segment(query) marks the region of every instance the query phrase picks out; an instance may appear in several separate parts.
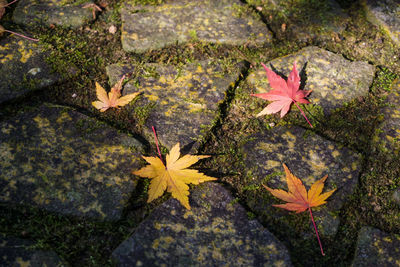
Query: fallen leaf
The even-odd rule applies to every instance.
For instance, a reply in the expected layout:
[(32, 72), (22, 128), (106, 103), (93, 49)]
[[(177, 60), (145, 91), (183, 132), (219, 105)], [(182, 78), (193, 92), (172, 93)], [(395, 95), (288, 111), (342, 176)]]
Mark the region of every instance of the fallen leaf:
[(7, 0), (0, 0), (0, 20), (5, 13), (5, 7), (8, 7), (9, 6), (19, 0), (14, 0), (9, 3), (8, 2)]
[(310, 102), (304, 98), (312, 92), (310, 91), (300, 90), (300, 77), (296, 67), (296, 63), (294, 63), (293, 68), (289, 76), (287, 81), (268, 68), (265, 64), (261, 63), (265, 70), (270, 86), (274, 89), (267, 93), (251, 94), (253, 96), (267, 100), (274, 101), (256, 115), (258, 117), (263, 115), (276, 113), (280, 111), (281, 118), (286, 115), (290, 108), (293, 103), (297, 106), (300, 111), (311, 127), (313, 127), (305, 115), (303, 111), (297, 103), (309, 104)]
[(316, 233), (321, 250), (322, 256), (324, 254), (315, 223), (312, 213), (311, 208), (316, 207), (322, 205), (326, 203), (326, 199), (332, 195), (336, 189), (321, 194), (324, 187), (324, 183), (328, 176), (327, 175), (313, 184), (308, 192), (300, 179), (293, 175), (285, 164), (283, 164), (285, 171), (286, 175), (286, 179), (289, 191), (287, 192), (283, 190), (279, 189), (272, 189), (267, 186), (263, 185), (272, 195), (289, 203), (281, 204), (273, 205), (273, 206), (289, 210), (298, 213), (303, 212), (308, 209), (310, 213), (311, 217)]
[(5, 31), (5, 28), (0, 25), (0, 36), (2, 36)]
[(326, 200), (336, 189), (330, 191), (321, 195), (327, 175), (313, 184), (308, 192), (300, 179), (293, 175), (285, 164), (282, 164), (285, 170), (286, 176), (289, 192), (279, 189), (272, 189), (264, 185), (263, 185), (270, 193), (276, 197), (281, 199), (289, 203), (284, 204), (274, 205), (274, 206), (286, 209), (291, 211), (302, 212), (312, 207), (319, 206), (326, 203), (325, 199)]
[(5, 8), (8, 4), (9, 3), (5, 0), (0, 0), (0, 20), (5, 13)]
[(99, 4), (102, 8), (106, 8), (109, 4), (107, 0), (101, 0), (98, 2)]
[(200, 155), (196, 156), (190, 155), (186, 155), (180, 158), (180, 149), (178, 142), (170, 151), (170, 152), (166, 157), (166, 167), (160, 158), (156, 157), (142, 157), (151, 165), (148, 165), (139, 170), (133, 172), (133, 174), (142, 177), (152, 179), (150, 183), (148, 203), (164, 194), (165, 189), (172, 194), (172, 197), (176, 198), (184, 207), (190, 210), (188, 195), (189, 195), (189, 188), (187, 184), (191, 183), (196, 185), (202, 182), (216, 180), (216, 178), (205, 175), (193, 169), (186, 169), (191, 165), (195, 164), (198, 160), (210, 157), (206, 155)]
[(99, 6), (93, 3), (88, 3), (84, 5), (83, 4), (82, 8), (88, 8), (92, 9), (92, 13), (93, 19), (96, 19), (96, 11), (101, 12), (102, 10)]
[[(2, 18), (5, 13), (5, 7), (7, 7), (16, 2), (18, 0), (14, 0), (9, 3), (8, 2), (7, 0), (0, 0), (0, 19)], [(5, 29), (4, 27), (0, 25), (0, 36), (2, 36), (4, 32), (8, 32), (15, 35), (25, 38), (29, 40), (36, 41), (40, 41), (37, 39), (31, 38), (21, 34)]]
[(111, 88), (111, 90), (108, 94), (108, 96), (105, 90), (100, 84), (96, 82), (96, 93), (99, 100), (92, 102), (92, 105), (96, 108), (103, 112), (110, 108), (114, 107), (117, 108), (125, 105), (132, 101), (136, 96), (140, 94), (140, 92), (137, 92), (123, 96), (121, 98), (121, 93), (122, 85), (125, 75)]

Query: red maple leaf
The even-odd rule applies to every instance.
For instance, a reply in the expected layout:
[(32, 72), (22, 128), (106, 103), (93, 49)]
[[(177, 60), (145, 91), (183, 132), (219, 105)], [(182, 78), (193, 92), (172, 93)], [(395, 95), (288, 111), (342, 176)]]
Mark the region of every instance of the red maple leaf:
[(267, 68), (265, 64), (261, 63), (265, 70), (270, 86), (274, 89), (266, 93), (252, 94), (251, 95), (267, 100), (274, 101), (270, 104), (259, 113), (258, 112), (257, 117), (268, 114), (276, 113), (280, 111), (281, 118), (286, 115), (290, 108), (293, 102), (296, 105), (311, 127), (313, 127), (300, 107), (297, 102), (305, 104), (311, 103), (306, 98), (311, 92), (311, 90), (308, 91), (299, 89), (300, 85), (300, 77), (296, 67), (296, 63), (294, 63), (293, 68), (286, 82), (284, 79), (268, 68)]

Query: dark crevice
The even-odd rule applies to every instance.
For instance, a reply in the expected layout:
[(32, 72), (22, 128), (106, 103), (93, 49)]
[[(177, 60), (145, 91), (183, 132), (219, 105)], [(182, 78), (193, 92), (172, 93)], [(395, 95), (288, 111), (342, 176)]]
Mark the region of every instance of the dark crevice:
[(234, 85), (227, 90), (225, 100), (219, 105), (218, 110), (218, 114), (215, 119), (213, 125), (209, 131), (203, 142), (199, 146), (198, 152), (203, 152), (208, 142), (211, 138), (211, 136), (217, 134), (229, 112), (230, 105), (235, 96), (236, 88), (242, 81), (246, 79), (249, 73), (250, 67), (250, 62), (244, 61), (242, 62), (243, 66), (241, 68), (238, 79), (235, 81)]
[(257, 10), (254, 6), (250, 4), (245, 0), (241, 0), (239, 1), (251, 8), (253, 12), (255, 12), (260, 18), (263, 23), (264, 23), (271, 34), (273, 38), (273, 40), (278, 40), (276, 32), (274, 31), (268, 22), (268, 21), (261, 11)]

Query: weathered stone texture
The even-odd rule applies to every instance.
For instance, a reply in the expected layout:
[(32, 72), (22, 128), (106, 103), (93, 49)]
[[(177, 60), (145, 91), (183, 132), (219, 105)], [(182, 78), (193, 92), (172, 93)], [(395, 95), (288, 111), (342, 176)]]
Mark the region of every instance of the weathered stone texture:
[[(243, 146), (244, 161), (248, 171), (252, 174), (252, 179), (247, 186), (264, 184), (274, 189), (282, 189), (287, 191), (287, 183), (282, 164), (285, 163), (294, 175), (302, 180), (308, 190), (314, 182), (328, 175), (325, 185), (325, 192), (336, 188), (336, 192), (328, 199), (327, 204), (313, 209), (320, 231), (322, 235), (335, 235), (340, 220), (331, 212), (338, 212), (342, 206), (347, 196), (352, 193), (357, 183), (361, 165), (361, 157), (357, 154), (317, 135), (298, 127), (290, 127), (282, 126), (250, 136), (250, 141)], [(270, 205), (283, 203), (279, 200), (275, 199), (265, 189), (265, 194), (248, 196), (247, 202), (251, 209), (267, 218), (272, 216), (284, 223), (284, 218), (288, 216), (290, 212), (273, 207)], [(265, 195), (271, 196), (265, 199)]]
[(69, 108), (60, 106), (44, 105), (11, 118), (0, 123), (0, 170), (0, 201), (12, 204), (27, 204), (45, 208), (50, 211), (73, 215), (109, 220), (119, 219), (132, 191), (136, 185), (136, 181), (130, 171), (140, 168), (139, 157), (140, 150), (133, 153), (132, 149), (137, 150), (141, 148), (140, 144), (134, 139), (118, 132), (104, 124), (92, 119)]
[(245, 43), (250, 43), (265, 44), (270, 42), (272, 38), (265, 24), (258, 18), (252, 14), (243, 13), (239, 16), (237, 9), (244, 5), (238, 0), (200, 0), (196, 1), (184, 0), (178, 1), (167, 1), (167, 3), (157, 6), (134, 6), (127, 3), (121, 8), (122, 28), (122, 34), (121, 38), (123, 47), (126, 51), (139, 53), (154, 49), (159, 49), (177, 42), (185, 42), (192, 38), (197, 38), (202, 41), (235, 45), (241, 45)]
[(294, 0), (290, 1), (284, 0), (248, 0), (247, 2), (257, 8), (264, 16), (269, 26), (274, 33), (276, 38), (281, 39), (289, 39), (304, 42), (324, 42), (334, 40), (345, 31), (350, 18), (335, 0), (326, 0), (312, 1)]
[(356, 251), (352, 266), (356, 267), (359, 266), (400, 266), (400, 235), (395, 234), (391, 234), (383, 232), (381, 230), (370, 227), (363, 227), (359, 234)]
[[(266, 64), (269, 68), (281, 75), (288, 76), (293, 67), (294, 61), (301, 76), (301, 83), (300, 88), (306, 90), (313, 90), (308, 98), (312, 104), (320, 105), (326, 114), (331, 113), (335, 108), (339, 108), (345, 103), (367, 94), (374, 77), (375, 67), (365, 62), (356, 61), (352, 62), (346, 59), (341, 56), (317, 47), (306, 47), (298, 52), (281, 58), (274, 59)], [(254, 89), (254, 93), (261, 93), (270, 91), (271, 89), (264, 70), (261, 66), (259, 69), (249, 75), (247, 80)]]
[[(202, 129), (210, 128), (219, 105), (225, 98), (225, 94), (229, 87), (239, 78), (241, 66), (240, 63), (234, 73), (228, 73), (222, 70), (220, 64), (212, 64), (209, 60), (196, 63), (190, 64), (178, 67), (155, 64), (147, 64), (146, 67), (150, 68), (152, 72), (151, 76), (144, 74), (139, 76), (138, 80), (139, 84), (137, 88), (134, 82), (129, 82), (125, 85), (124, 90), (126, 94), (133, 92), (139, 91), (143, 92), (142, 98), (135, 103), (135, 107), (142, 107), (148, 105), (154, 105), (154, 107), (150, 112), (144, 126), (144, 133), (149, 140), (153, 140), (152, 126), (156, 126), (158, 137), (162, 144), (170, 148), (179, 141), (182, 147), (194, 145), (193, 149), (198, 145), (197, 140), (201, 139), (202, 133)], [(114, 84), (122, 74), (132, 71), (134, 67), (125, 65), (112, 65), (107, 67), (107, 73), (110, 78), (111, 84)]]
[(0, 103), (23, 95), (31, 91), (45, 87), (52, 84), (60, 79), (57, 75), (51, 72), (51, 68), (45, 63), (44, 56), (41, 52), (37, 43), (15, 36), (10, 36), (1, 40), (0, 41), (0, 73), (2, 73), (2, 77), (0, 80)]
[(72, 3), (75, 1), (64, 0), (60, 1), (56, 0), (19, 0), (13, 14), (13, 21), (18, 24), (26, 25), (38, 23), (50, 26), (51, 24), (66, 27), (77, 28), (93, 20), (94, 20), (91, 8), (83, 8), (86, 4), (94, 2), (88, 1), (79, 5)]
[(382, 110), (384, 117), (383, 122), (377, 130), (376, 134), (374, 138), (374, 143), (377, 148), (382, 150), (388, 151), (394, 155), (398, 154), (400, 147), (400, 84), (400, 80), (396, 80), (392, 85), (392, 89), (386, 100), (386, 106)]
[(383, 28), (385, 32), (389, 35), (394, 42), (400, 45), (400, 2), (397, 0), (363, 0), (367, 15), (367, 19), (372, 23)]
[(175, 199), (168, 200), (159, 207), (137, 228), (132, 236), (121, 244), (113, 253), (118, 262), (118, 266), (291, 266), (291, 264), (287, 250), (275, 237), (255, 220), (249, 221), (245, 210), (238, 204), (234, 204), (234, 199), (224, 188), (216, 184), (208, 183), (193, 191), (190, 197), (191, 211), (187, 210)]
[(19, 266), (40, 267), (44, 266), (51, 267), (62, 266), (66, 266), (66, 263), (59, 258), (56, 253), (52, 251), (48, 251), (38, 250), (29, 249), (34, 243), (28, 240), (24, 240), (16, 238), (10, 238), (0, 234), (0, 266)]

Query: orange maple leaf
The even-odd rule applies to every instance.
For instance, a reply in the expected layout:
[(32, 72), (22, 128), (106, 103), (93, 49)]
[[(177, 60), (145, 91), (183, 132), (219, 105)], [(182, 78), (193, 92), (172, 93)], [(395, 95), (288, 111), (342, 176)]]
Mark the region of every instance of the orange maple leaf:
[(264, 185), (263, 185), (270, 193), (276, 197), (289, 203), (284, 204), (272, 205), (274, 206), (286, 209), (291, 211), (302, 212), (310, 208), (322, 205), (326, 203), (326, 200), (336, 189), (330, 191), (325, 193), (321, 194), (324, 186), (324, 183), (328, 176), (327, 175), (313, 184), (308, 192), (300, 179), (299, 179), (290, 172), (287, 166), (283, 164), (285, 170), (286, 176), (289, 192), (279, 189), (272, 189)]
[(96, 108), (103, 112), (112, 107), (119, 108), (117, 107), (123, 106), (127, 104), (133, 100), (136, 96), (140, 94), (140, 92), (137, 92), (123, 96), (121, 98), (121, 93), (122, 85), (125, 75), (123, 75), (123, 77), (112, 87), (110, 93), (109, 91), (108, 96), (105, 90), (100, 84), (96, 82), (96, 93), (99, 100), (92, 102), (92, 105)]
[(148, 165), (139, 170), (133, 172), (133, 174), (142, 177), (152, 179), (149, 188), (149, 197), (147, 203), (161, 196), (164, 192), (166, 190), (171, 193), (173, 197), (180, 201), (183, 206), (190, 210), (188, 195), (189, 195), (189, 188), (187, 184), (191, 183), (196, 185), (202, 182), (216, 180), (216, 178), (205, 175), (204, 174), (192, 169), (188, 169), (188, 167), (196, 163), (198, 160), (210, 157), (206, 155), (200, 155), (196, 156), (190, 155), (185, 155), (180, 158), (180, 152), (179, 143), (177, 143), (166, 157), (166, 166), (160, 158), (156, 157), (142, 157), (151, 165)]
[(285, 164), (282, 164), (285, 170), (287, 183), (289, 191), (287, 192), (283, 190), (279, 189), (272, 189), (267, 186), (263, 185), (271, 194), (278, 198), (288, 202), (284, 204), (277, 204), (273, 206), (285, 209), (299, 213), (304, 211), (308, 209), (310, 213), (313, 224), (317, 235), (318, 241), (320, 245), (322, 256), (324, 254), (315, 223), (312, 213), (311, 208), (322, 205), (326, 203), (326, 199), (333, 194), (336, 189), (334, 189), (328, 192), (321, 194), (324, 187), (324, 183), (328, 176), (327, 175), (313, 184), (308, 192), (300, 179), (293, 175)]

